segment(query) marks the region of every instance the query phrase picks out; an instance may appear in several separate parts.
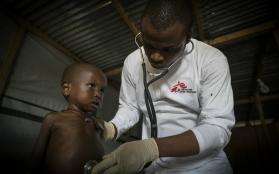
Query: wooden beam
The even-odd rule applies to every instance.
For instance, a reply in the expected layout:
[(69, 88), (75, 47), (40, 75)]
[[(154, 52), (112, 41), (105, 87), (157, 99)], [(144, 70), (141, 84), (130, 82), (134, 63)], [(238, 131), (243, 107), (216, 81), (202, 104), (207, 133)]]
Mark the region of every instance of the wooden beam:
[(15, 61), (18, 53), (23, 41), (25, 35), (25, 31), (26, 31), (24, 27), (18, 26), (17, 31), (13, 34), (12, 39), (10, 39), (9, 45), (5, 55), (4, 55), (2, 64), (0, 64), (0, 97), (1, 99), (5, 89), (5, 88), (7, 84), (8, 78), (12, 69), (13, 64)]
[[(279, 94), (273, 94), (275, 95), (260, 96), (260, 101), (262, 102), (275, 100), (279, 100)], [(254, 97), (250, 97), (250, 98), (241, 99), (236, 101), (235, 104), (236, 105), (241, 105), (246, 104), (253, 103), (255, 102), (255, 98)]]
[(8, 17), (12, 18), (16, 23), (24, 28), (31, 33), (37, 36), (50, 45), (63, 53), (68, 57), (78, 62), (82, 62), (83, 61), (66, 48), (57, 42), (50, 38), (48, 34), (42, 31), (36, 27), (34, 26), (28, 21), (17, 15), (10, 10), (1, 8), (5, 13)]
[(121, 18), (128, 26), (133, 33), (135, 35), (139, 33), (139, 31), (135, 25), (125, 12), (124, 8), (123, 7), (119, 1), (120, 0), (112, 0), (115, 8), (119, 14)]
[(198, 32), (200, 39), (201, 40), (205, 40), (206, 36), (205, 38), (205, 34), (202, 25), (203, 27), (203, 21), (199, 8), (200, 4), (200, 0), (192, 0), (193, 12), (196, 20)]
[[(254, 126), (258, 126), (262, 124), (261, 120), (249, 120), (249, 124), (248, 125)], [(238, 127), (237, 128), (241, 127), (245, 127), (247, 126), (247, 122), (245, 121), (237, 121), (234, 127), (234, 128)], [(275, 120), (273, 119), (265, 119), (266, 124), (272, 124)]]
[[(136, 35), (140, 32), (133, 22), (128, 16), (125, 12), (125, 11), (123, 7), (119, 1), (120, 0), (112, 0), (113, 3), (115, 8), (118, 13), (120, 17), (133, 33), (135, 35)], [(122, 67), (118, 67), (120, 68), (116, 68), (111, 70), (105, 71), (105, 74), (109, 77), (113, 76), (118, 75), (122, 72)]]
[(255, 34), (264, 32), (272, 30), (274, 27), (275, 29), (275, 23), (274, 21), (270, 21), (257, 26), (248, 28), (246, 29), (222, 36), (216, 38), (212, 40), (204, 41), (210, 45), (214, 46), (224, 44), (230, 43), (230, 42), (238, 40), (246, 37), (251, 36)]
[(29, 120), (41, 123), (42, 122), (44, 118), (40, 116), (35, 115), (25, 112), (17, 110), (4, 107), (0, 107), (0, 113), (10, 117), (16, 117), (22, 119)]

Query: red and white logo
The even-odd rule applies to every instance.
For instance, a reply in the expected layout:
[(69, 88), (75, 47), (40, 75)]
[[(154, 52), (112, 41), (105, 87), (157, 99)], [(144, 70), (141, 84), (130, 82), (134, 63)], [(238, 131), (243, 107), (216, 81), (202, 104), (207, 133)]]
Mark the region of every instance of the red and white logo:
[(172, 87), (171, 88), (171, 92), (175, 93), (179, 92), (180, 93), (184, 93), (185, 92), (187, 88), (187, 84), (184, 82), (177, 81), (179, 82)]
[(196, 93), (196, 91), (195, 91), (188, 86), (190, 85), (185, 82), (182, 82), (178, 81), (177, 84), (173, 85), (170, 90), (172, 93)]

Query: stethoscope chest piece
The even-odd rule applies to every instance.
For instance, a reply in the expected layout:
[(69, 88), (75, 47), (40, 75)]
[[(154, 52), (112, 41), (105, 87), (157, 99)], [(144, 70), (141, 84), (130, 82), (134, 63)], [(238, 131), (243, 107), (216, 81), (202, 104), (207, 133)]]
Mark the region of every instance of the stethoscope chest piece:
[(90, 160), (86, 162), (84, 166), (84, 174), (91, 174), (92, 172), (93, 167), (97, 164), (97, 162), (93, 160)]

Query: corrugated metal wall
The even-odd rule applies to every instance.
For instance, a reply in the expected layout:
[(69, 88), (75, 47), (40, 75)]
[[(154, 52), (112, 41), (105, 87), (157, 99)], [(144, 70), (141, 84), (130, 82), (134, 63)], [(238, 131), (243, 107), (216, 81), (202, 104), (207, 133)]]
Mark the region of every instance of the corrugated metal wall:
[[(128, 54), (136, 48), (133, 39), (132, 33), (120, 18), (115, 9), (112, 2), (107, 0), (62, 0), (52, 1), (42, 0), (38, 1), (32, 0), (28, 0), (16, 1), (10, 0), (9, 7), (20, 16), (32, 23), (32, 24), (48, 34), (52, 38), (70, 50), (83, 60), (94, 64), (103, 69), (108, 69), (122, 65), (123, 61)], [(202, 27), (204, 31), (206, 39), (212, 39), (219, 36), (263, 23), (267, 21), (275, 20), (274, 10), (269, 0), (248, 0), (244, 1), (238, 0), (200, 0), (198, 7), (199, 14), (202, 19)], [(128, 16), (137, 24), (146, 4), (147, 0), (136, 1), (132, 0), (122, 0), (121, 2)], [(194, 36), (199, 36), (194, 25)]]
[(211, 0), (202, 0), (199, 7), (201, 15), (203, 20), (203, 24), (202, 26), (205, 32), (206, 38), (212, 39), (212, 38), (244, 29), (249, 27), (258, 25), (267, 21), (274, 20), (275, 18), (274, 11), (271, 6), (272, 5), (270, 0)]

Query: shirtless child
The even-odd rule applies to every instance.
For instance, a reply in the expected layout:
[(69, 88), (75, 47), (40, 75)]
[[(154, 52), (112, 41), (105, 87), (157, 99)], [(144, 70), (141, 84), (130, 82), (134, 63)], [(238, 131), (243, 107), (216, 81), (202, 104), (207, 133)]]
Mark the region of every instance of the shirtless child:
[(91, 117), (95, 114), (97, 110), (101, 105), (103, 98), (103, 92), (104, 88), (107, 84), (106, 78), (102, 71), (89, 64), (81, 63), (76, 63), (66, 68), (61, 82), (62, 90), (64, 96), (68, 102), (68, 106), (67, 110), (48, 114), (45, 118), (42, 124), (38, 139), (33, 150), (32, 159), (32, 168), (34, 173), (66, 174), (82, 174), (84, 165), (87, 161), (92, 160), (100, 161), (104, 153), (103, 147), (100, 143), (96, 130), (96, 127)]

